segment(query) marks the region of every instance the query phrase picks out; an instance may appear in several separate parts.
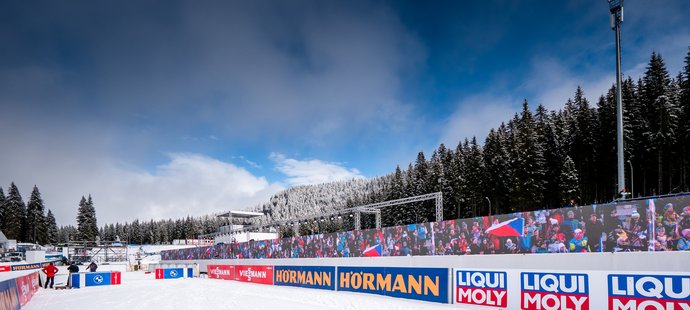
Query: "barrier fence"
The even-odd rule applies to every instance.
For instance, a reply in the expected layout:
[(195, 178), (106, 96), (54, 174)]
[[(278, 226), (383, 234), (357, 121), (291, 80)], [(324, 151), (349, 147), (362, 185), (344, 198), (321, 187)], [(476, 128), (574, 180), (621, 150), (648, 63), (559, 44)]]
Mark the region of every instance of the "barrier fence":
[(541, 253), (645, 251), (677, 251), (690, 250), (690, 194), (597, 205), (592, 205), (498, 215), (373, 229), (303, 236), (271, 240), (255, 241), (173, 250), (161, 251), (162, 260), (239, 259), (393, 256)]
[(39, 282), (38, 272), (34, 272), (15, 278), (3, 281), (0, 282), (0, 309), (11, 309), (15, 310), (20, 309), (28, 303), (40, 287)]
[(270, 266), (208, 265), (209, 278), (232, 280), (282, 286), (288, 286), (365, 293), (434, 302), (513, 309), (601, 309), (608, 305), (608, 309), (690, 309), (690, 272), (679, 273), (600, 271), (501, 269), (427, 268), (339, 266)]

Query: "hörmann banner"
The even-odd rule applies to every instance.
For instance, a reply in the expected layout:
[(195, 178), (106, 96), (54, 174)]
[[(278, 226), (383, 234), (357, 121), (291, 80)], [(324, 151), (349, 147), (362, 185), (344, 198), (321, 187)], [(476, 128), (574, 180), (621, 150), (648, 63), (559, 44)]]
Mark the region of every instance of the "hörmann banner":
[(334, 266), (275, 266), (274, 279), (274, 285), (281, 286), (291, 286), (320, 289), (335, 290), (336, 275)]
[(608, 286), (608, 309), (631, 310), (660, 309), (690, 309), (690, 275), (685, 275), (681, 276), (675, 275), (614, 274), (609, 274), (607, 278)]
[(410, 268), (388, 267), (338, 267), (338, 290), (376, 294), (394, 297), (420, 300), (443, 303), (449, 303), (448, 289), (449, 281), (448, 268)]
[(236, 265), (235, 268), (235, 276), (238, 281), (273, 285), (273, 266), (249, 265)]
[(231, 265), (207, 265), (207, 273), (209, 278), (216, 279), (231, 280), (235, 280), (235, 266)]
[(498, 271), (482, 271), (459, 269), (454, 269), (454, 303), (506, 308), (508, 304), (507, 276), (506, 272)]
[(587, 274), (571, 273), (551, 273), (521, 272), (521, 288), (520, 301), (521, 309), (558, 309), (589, 310), (589, 282)]

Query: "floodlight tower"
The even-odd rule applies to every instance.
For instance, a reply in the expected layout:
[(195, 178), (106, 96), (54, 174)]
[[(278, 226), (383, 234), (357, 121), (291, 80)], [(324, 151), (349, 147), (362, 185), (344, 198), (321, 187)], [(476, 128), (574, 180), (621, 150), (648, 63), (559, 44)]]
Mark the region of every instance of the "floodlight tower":
[(608, 0), (611, 17), (611, 28), (615, 31), (616, 43), (616, 82), (617, 124), (617, 159), (618, 175), (617, 192), (621, 194), (621, 198), (625, 198), (625, 182), (624, 159), (623, 128), (623, 117), (621, 83), (621, 58), (620, 35), (620, 26), (623, 21), (623, 0)]

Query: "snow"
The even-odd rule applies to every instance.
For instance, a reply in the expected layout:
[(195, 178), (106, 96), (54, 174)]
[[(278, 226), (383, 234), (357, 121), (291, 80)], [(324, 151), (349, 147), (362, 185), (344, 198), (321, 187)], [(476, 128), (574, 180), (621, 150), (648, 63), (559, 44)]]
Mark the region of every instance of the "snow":
[(127, 272), (122, 274), (122, 285), (94, 287), (66, 290), (47, 290), (41, 289), (23, 309), (30, 310), (36, 309), (67, 310), (94, 308), (101, 310), (118, 309), (136, 310), (165, 309), (350, 309), (463, 309), (453, 305), (432, 303), (367, 294), (328, 291), (322, 290), (256, 284), (243, 282), (200, 278), (161, 280), (156, 280), (154, 274), (146, 274), (142, 272)]

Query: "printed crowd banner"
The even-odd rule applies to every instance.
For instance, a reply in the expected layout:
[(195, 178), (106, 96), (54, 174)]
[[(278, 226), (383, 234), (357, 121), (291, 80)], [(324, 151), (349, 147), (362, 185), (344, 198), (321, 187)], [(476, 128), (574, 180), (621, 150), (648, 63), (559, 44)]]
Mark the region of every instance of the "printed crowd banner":
[(236, 265), (235, 268), (235, 272), (236, 280), (244, 282), (248, 282), (273, 285), (273, 266), (249, 265)]
[(426, 268), (350, 267), (338, 267), (338, 290), (376, 294), (394, 297), (420, 300), (443, 303), (448, 303), (448, 269), (444, 268)]
[(585, 310), (589, 310), (589, 286), (587, 274), (521, 272), (521, 292), (520, 301), (521, 309), (562, 309)]
[(690, 309), (690, 276), (664, 275), (617, 274), (609, 274), (607, 278), (608, 282), (608, 310), (618, 309), (623, 310), (666, 309)]
[(506, 308), (508, 304), (507, 276), (506, 272), (496, 271), (476, 271), (460, 269), (454, 269), (455, 296), (454, 303)]
[(12, 279), (0, 282), (0, 309), (5, 309), (18, 310), (21, 306), (19, 298), (15, 279)]
[(209, 278), (216, 279), (231, 280), (235, 280), (235, 266), (231, 265), (207, 265), (207, 273)]
[(281, 286), (290, 286), (310, 288), (330, 290), (335, 290), (335, 266), (275, 266), (274, 285)]

